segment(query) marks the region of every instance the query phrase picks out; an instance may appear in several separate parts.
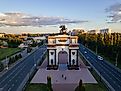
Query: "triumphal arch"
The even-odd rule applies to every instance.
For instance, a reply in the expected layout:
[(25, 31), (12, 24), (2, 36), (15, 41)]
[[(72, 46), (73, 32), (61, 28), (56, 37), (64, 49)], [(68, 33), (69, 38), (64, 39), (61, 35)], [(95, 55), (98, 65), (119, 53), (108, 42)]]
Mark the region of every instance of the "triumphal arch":
[[(61, 29), (60, 33), (58, 35), (54, 36), (48, 36), (48, 43), (47, 47), (48, 59), (47, 69), (49, 70), (53, 69), (55, 70), (59, 69), (59, 66), (63, 64), (66, 65), (69, 70), (74, 69), (78, 70), (77, 69), (79, 68), (78, 63), (78, 51), (79, 47), (78, 42), (78, 38), (77, 36), (73, 36), (66, 33), (66, 29)], [(63, 55), (63, 53), (67, 55), (63, 58), (59, 58), (59, 54), (62, 53)], [(60, 59), (65, 59), (63, 63), (61, 62), (62, 60)]]

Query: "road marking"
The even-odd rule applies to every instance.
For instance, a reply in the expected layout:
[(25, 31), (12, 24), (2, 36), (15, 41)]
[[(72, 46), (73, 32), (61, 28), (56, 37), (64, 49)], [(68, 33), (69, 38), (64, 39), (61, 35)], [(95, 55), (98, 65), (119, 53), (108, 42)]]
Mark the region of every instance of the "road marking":
[(21, 67), (19, 66), (21, 66), (27, 61), (22, 62), (24, 63), (19, 63), (21, 64), (14, 69), (16, 70), (14, 70), (4, 79), (0, 82), (1, 85), (2, 83), (3, 82), (8, 78), (16, 71)]
[(6, 83), (2, 88), (4, 89), (7, 85)]
[(12, 79), (8, 80), (11, 81), (11, 80)]
[(12, 88), (14, 85), (15, 84), (12, 84)]
[[(17, 76), (19, 73), (20, 72), (22, 71), (20, 69), (7, 83), (9, 83), (13, 78), (14, 80), (15, 76)], [(21, 68), (23, 68), (27, 65), (25, 65)], [(14, 86), (13, 83), (12, 86)], [(6, 85), (7, 85), (7, 84), (6, 83)], [(4, 85), (4, 87), (5, 87), (5, 86)]]
[(4, 90), (2, 89), (4, 88), (0, 88), (0, 91)]
[[(28, 64), (28, 61), (21, 60), (25, 62), (20, 62), (18, 66), (15, 67), (15, 66), (11, 69), (13, 71), (5, 77), (5, 79), (4, 79), (0, 82), (0, 86), (6, 80), (8, 81), (6, 82), (6, 84), (3, 84), (3, 87), (5, 87), (10, 84), (9, 83), (11, 80), (14, 79), (16, 75), (17, 76), (23, 69)], [(11, 75), (13, 75), (13, 73), (15, 73), (16, 72), (16, 74), (14, 74), (14, 76), (11, 77)], [(11, 79), (9, 80), (6, 79), (10, 77)], [(20, 75), (23, 75), (23, 74), (20, 74)], [(11, 88), (8, 89), (11, 90)], [(20, 67), (22, 67), (21, 69)], [(13, 70), (13, 69), (15, 69)], [(41, 55), (42, 56), (42, 55)], [(29, 57), (29, 56), (28, 57)], [(38, 58), (39, 59), (39, 58)], [(19, 70), (18, 70), (19, 69)], [(17, 70), (18, 70), (18, 71)], [(17, 71), (17, 72), (16, 71)], [(20, 77), (21, 78), (21, 77)]]
[[(107, 72), (108, 72), (116, 79), (120, 82), (121, 82), (119, 79), (114, 76), (114, 74), (113, 74), (109, 71), (108, 70), (105, 66), (105, 70), (107, 70)], [(103, 65), (101, 64), (96, 61), (94, 61), (98, 63), (96, 64), (98, 64), (103, 67), (105, 64)], [(108, 76), (110, 75), (108, 74), (104, 74), (107, 75), (109, 78), (110, 79), (112, 80), (112, 78)], [(117, 85), (118, 85), (118, 83), (114, 81), (112, 82)], [(95, 59), (89, 55), (93, 60), (97, 60)], [(104, 70), (104, 72), (105, 72), (105, 71)]]
[(118, 85), (119, 89), (121, 86), (119, 85)]

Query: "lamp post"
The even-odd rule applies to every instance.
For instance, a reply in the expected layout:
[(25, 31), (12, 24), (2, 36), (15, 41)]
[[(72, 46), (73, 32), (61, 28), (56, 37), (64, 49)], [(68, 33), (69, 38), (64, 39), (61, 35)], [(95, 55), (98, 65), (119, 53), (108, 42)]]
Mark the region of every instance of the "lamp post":
[(118, 59), (119, 51), (116, 55), (116, 59), (115, 64), (116, 68), (118, 65)]
[(97, 34), (96, 36), (96, 55), (97, 53)]
[(8, 69), (8, 63), (7, 59), (8, 59), (6, 55), (6, 62), (5, 60), (6, 69)]
[(35, 56), (35, 52), (34, 54), (34, 65), (36, 68), (36, 63)]

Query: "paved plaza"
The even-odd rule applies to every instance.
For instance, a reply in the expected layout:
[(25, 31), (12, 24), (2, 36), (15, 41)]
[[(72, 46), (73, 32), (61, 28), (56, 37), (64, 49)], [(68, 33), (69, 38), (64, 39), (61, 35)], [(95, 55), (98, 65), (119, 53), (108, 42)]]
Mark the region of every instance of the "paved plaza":
[[(80, 66), (79, 70), (67, 70), (66, 65), (62, 64), (60, 64), (60, 66), (58, 70), (46, 70), (47, 64), (47, 57), (41, 66), (40, 65), (39, 69), (32, 80), (31, 83), (47, 83), (47, 76), (50, 76), (52, 80), (52, 84), (53, 88), (54, 91), (74, 91), (74, 89), (78, 84), (80, 79), (82, 79), (83, 83), (93, 83), (97, 84), (97, 82), (89, 71), (80, 58), (81, 57), (78, 57), (79, 61), (79, 66)], [(64, 57), (64, 55), (61, 55), (63, 59), (67, 57)], [(64, 63), (63, 61), (62, 63)]]

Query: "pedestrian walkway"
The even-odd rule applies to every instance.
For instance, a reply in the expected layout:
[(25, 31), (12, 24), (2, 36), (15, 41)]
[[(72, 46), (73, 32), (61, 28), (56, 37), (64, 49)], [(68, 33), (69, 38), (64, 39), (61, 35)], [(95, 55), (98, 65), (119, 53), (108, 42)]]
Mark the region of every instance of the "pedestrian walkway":
[(97, 81), (95, 79), (84, 64), (80, 58), (79, 56), (79, 60), (80, 68), (79, 70), (69, 70), (65, 67), (67, 67), (66, 64), (59, 64), (59, 69), (57, 70), (46, 70), (47, 64), (47, 57), (41, 66), (40, 65), (39, 69), (33, 78), (31, 82), (32, 83), (47, 83), (47, 76), (50, 76), (52, 78), (52, 82), (53, 90), (56, 91), (74, 91), (75, 88), (78, 84), (80, 79), (84, 80), (83, 81), (83, 83), (92, 83), (97, 84)]

